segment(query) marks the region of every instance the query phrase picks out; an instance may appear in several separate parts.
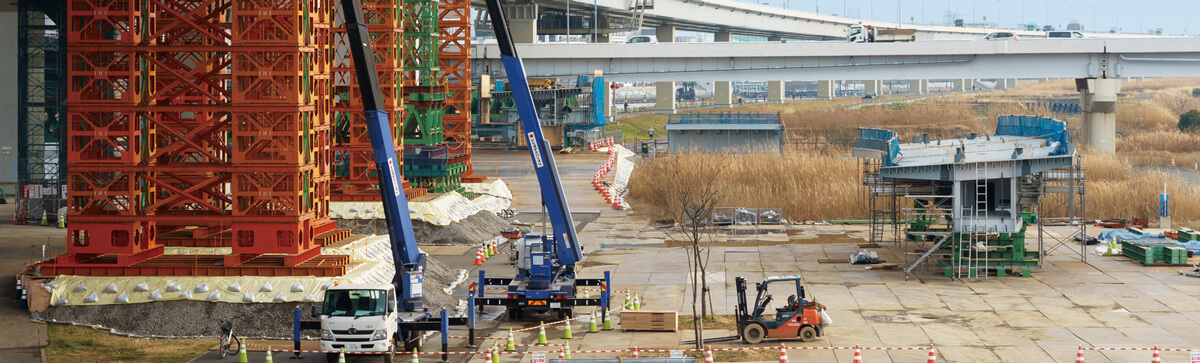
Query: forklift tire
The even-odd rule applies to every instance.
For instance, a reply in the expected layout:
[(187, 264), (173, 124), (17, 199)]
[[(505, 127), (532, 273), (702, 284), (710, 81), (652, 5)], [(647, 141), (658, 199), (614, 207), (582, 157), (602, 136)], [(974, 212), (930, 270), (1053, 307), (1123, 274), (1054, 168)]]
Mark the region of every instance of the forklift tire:
[(746, 325), (742, 330), (741, 334), (745, 342), (751, 344), (757, 344), (762, 342), (766, 336), (766, 328), (760, 323), (755, 322)]
[(801, 341), (806, 342), (810, 342), (815, 340), (818, 335), (816, 329), (810, 325), (806, 325), (800, 329), (798, 334)]

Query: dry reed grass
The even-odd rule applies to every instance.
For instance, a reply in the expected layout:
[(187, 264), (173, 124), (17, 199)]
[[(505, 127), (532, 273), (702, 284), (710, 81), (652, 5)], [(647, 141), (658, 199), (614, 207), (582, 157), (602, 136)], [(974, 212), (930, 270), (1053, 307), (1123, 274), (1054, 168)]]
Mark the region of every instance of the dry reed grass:
[(648, 160), (636, 169), (631, 179), (628, 198), (636, 209), (660, 211), (666, 206), (649, 192), (654, 189), (651, 185), (664, 183), (667, 178), (686, 178), (702, 176), (670, 174), (659, 172), (666, 169), (677, 170), (678, 165), (713, 163), (721, 167), (729, 177), (711, 180), (724, 188), (724, 197), (718, 205), (728, 207), (782, 208), (786, 217), (792, 219), (829, 219), (860, 218), (866, 215), (861, 187), (860, 162), (855, 159), (833, 154), (769, 153), (743, 154), (717, 153), (712, 154), (676, 153), (669, 156)]
[(1112, 155), (1087, 155), (1083, 157), (1087, 184), (1086, 200), (1088, 219), (1148, 217), (1152, 219), (1158, 215), (1158, 196), (1165, 187), (1172, 199), (1171, 208), (1173, 220), (1176, 224), (1193, 224), (1200, 221), (1200, 187), (1185, 177), (1181, 177), (1174, 171), (1151, 169), (1134, 171), (1131, 165), (1118, 156)]
[(1178, 115), (1172, 114), (1170, 110), (1150, 99), (1120, 103), (1117, 107), (1117, 127), (1119, 132), (1126, 135), (1148, 131), (1177, 129)]

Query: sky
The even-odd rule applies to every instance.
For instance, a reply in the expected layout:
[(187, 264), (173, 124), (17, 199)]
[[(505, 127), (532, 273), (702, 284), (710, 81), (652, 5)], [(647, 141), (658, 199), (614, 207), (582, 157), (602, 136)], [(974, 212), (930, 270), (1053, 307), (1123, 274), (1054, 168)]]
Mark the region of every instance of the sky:
[(1163, 28), (1165, 34), (1183, 34), (1200, 35), (1200, 0), (1059, 0), (1055, 1), (1033, 0), (739, 0), (745, 2), (766, 3), (771, 6), (830, 15), (835, 14), (882, 21), (896, 21), (898, 16), (905, 22), (946, 24), (948, 10), (969, 23), (995, 22), (999, 20), (1001, 27), (1014, 28), (1019, 24), (1035, 23), (1040, 27), (1048, 23), (1062, 30), (1074, 18), (1088, 31), (1108, 32), (1112, 27), (1119, 27), (1123, 33), (1144, 33), (1148, 29)]

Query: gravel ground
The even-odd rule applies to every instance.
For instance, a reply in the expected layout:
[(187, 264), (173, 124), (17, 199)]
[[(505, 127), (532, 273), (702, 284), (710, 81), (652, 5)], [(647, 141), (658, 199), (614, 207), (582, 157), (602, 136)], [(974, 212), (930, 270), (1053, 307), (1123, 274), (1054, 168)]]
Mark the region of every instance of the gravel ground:
[[(234, 321), (235, 333), (242, 337), (274, 337), (291, 338), (294, 309), (298, 304), (302, 309), (303, 319), (310, 320), (309, 312), (313, 303), (234, 303), (193, 301), (180, 301), (165, 301), (123, 305), (77, 306), (49, 307), (40, 317), (54, 321), (103, 326), (125, 334), (192, 337), (203, 336), (218, 336), (220, 324), (225, 321)], [(424, 304), (433, 313), (445, 307), (454, 311), (460, 301), (442, 291), (458, 277), (458, 272), (430, 257), (427, 261)], [(316, 336), (317, 331), (305, 331), (303, 335)]]
[[(511, 224), (493, 213), (482, 211), (447, 226), (438, 226), (422, 221), (413, 221), (414, 232), (419, 244), (424, 245), (476, 245), (484, 240), (498, 235), (502, 230)], [(386, 221), (381, 219), (371, 220), (357, 220), (337, 219), (338, 228), (350, 229), (353, 234), (367, 234), (387, 234)]]

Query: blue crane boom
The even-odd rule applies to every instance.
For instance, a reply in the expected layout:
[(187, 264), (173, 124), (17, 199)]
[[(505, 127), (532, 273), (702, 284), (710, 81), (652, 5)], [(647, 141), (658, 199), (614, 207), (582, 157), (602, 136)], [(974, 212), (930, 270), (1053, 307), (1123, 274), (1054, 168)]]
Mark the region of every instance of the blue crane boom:
[(393, 282), (397, 287), (402, 311), (421, 311), (423, 275), (426, 264), (426, 255), (420, 251), (416, 243), (407, 199), (401, 188), (391, 128), (387, 112), (382, 109), (383, 99), (379, 84), (377, 71), (371, 57), (370, 38), (362, 13), (361, 2), (357, 0), (341, 0), (348, 38), (349, 50), (354, 61), (356, 77), (361, 92), (365, 119), (378, 175), (388, 234), (396, 270)]

